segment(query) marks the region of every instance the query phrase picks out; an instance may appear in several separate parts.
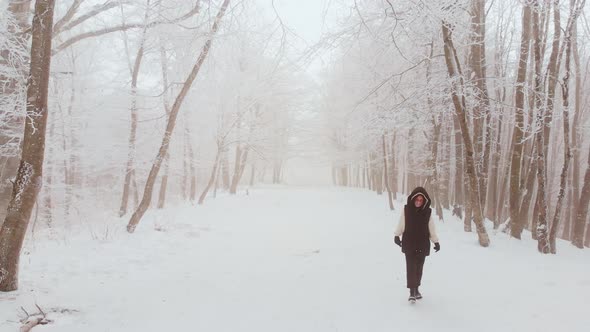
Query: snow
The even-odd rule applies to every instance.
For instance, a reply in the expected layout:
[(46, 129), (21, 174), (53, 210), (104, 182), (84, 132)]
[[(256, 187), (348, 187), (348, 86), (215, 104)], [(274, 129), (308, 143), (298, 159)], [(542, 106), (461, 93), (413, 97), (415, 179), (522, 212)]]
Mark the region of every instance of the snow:
[(590, 323), (586, 304), (590, 295), (590, 253), (559, 241), (557, 255), (539, 255), (532, 240), (513, 240), (501, 233), (491, 235), (491, 247), (481, 248), (474, 233), (463, 233), (461, 223), (447, 211), (446, 222), (437, 224), (442, 249), (427, 259), (421, 291), (425, 298), (414, 305), (407, 304), (404, 257), (392, 240), (403, 198), (396, 202), (396, 212), (389, 211), (386, 198), (367, 191), (327, 187), (311, 188), (278, 186), (249, 189), (249, 195), (223, 196), (207, 200), (204, 206), (181, 205), (161, 211), (149, 211), (133, 235), (125, 232), (126, 219), (110, 218), (101, 227), (83, 228), (64, 239), (36, 235), (34, 242), (29, 236), (21, 261), (20, 290), (10, 293), (0, 293), (0, 331), (17, 331), (24, 314), (20, 307), (35, 313), (37, 304), (48, 314), (51, 324), (35, 327), (34, 331), (337, 331), (586, 331)]

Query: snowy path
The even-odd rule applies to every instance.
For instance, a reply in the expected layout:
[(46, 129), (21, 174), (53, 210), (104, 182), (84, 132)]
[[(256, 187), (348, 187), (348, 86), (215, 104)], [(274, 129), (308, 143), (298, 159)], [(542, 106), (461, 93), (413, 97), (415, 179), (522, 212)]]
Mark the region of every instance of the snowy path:
[[(0, 331), (17, 331), (20, 306), (33, 310), (35, 302), (45, 309), (66, 308), (77, 312), (50, 315), (56, 323), (33, 329), (40, 331), (237, 331), (395, 331), (585, 331), (590, 324), (587, 306), (590, 289), (590, 253), (561, 244), (559, 256), (540, 256), (531, 241), (518, 242), (499, 235), (492, 236), (493, 248), (478, 248), (475, 235), (463, 233), (461, 226), (454, 218), (439, 226), (442, 251), (427, 258), (422, 290), (425, 298), (414, 306), (408, 305), (403, 256), (392, 242), (392, 230), (398, 219), (398, 212), (389, 212), (383, 200), (370, 192), (338, 189), (269, 188), (252, 191), (249, 196), (225, 197), (207, 201), (204, 207), (180, 207), (148, 216), (133, 235), (125, 234), (123, 225), (109, 226), (109, 234), (104, 240), (89, 240), (89, 233), (66, 241), (29, 241), (28, 254), (22, 259), (21, 288), (18, 292), (0, 295)], [(154, 231), (157, 224), (164, 231)]]

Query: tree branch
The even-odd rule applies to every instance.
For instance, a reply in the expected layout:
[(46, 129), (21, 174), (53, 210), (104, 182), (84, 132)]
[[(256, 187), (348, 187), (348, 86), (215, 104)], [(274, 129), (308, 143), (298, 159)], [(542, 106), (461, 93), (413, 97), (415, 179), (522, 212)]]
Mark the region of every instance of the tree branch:
[(117, 2), (112, 1), (108, 1), (101, 5), (94, 6), (92, 10), (72, 21), (63, 27), (61, 30), (57, 31), (54, 30), (54, 34), (56, 32), (58, 33), (69, 30), (75, 27), (91, 18), (96, 16), (103, 12), (107, 11), (119, 5)]
[(73, 37), (60, 44), (58, 47), (53, 50), (53, 55), (57, 54), (64, 49), (82, 40), (93, 37), (97, 37), (103, 35), (119, 31), (124, 31), (130, 29), (137, 28), (141, 28), (145, 24), (137, 23), (135, 24), (131, 24), (127, 25), (125, 24), (121, 25), (94, 31), (83, 33)]
[[(125, 31), (130, 29), (143, 28), (149, 29), (155, 26), (166, 24), (174, 24), (187, 19), (199, 13), (201, 8), (201, 1), (197, 0), (196, 4), (190, 11), (183, 15), (172, 20), (160, 20), (151, 22), (147, 24), (141, 23), (123, 24), (116, 26), (88, 32), (82, 33), (71, 38), (62, 43), (53, 50), (52, 55), (56, 54), (68, 47), (82, 40), (107, 34), (120, 31)], [(117, 5), (114, 3), (106, 3), (100, 12), (106, 11), (105, 7), (109, 5), (109, 9)], [(62, 29), (65, 30), (71, 28), (74, 23), (78, 24), (82, 22), (75, 23), (82, 18), (80, 18)], [(83, 20), (86, 20), (92, 16), (89, 16)]]
[(58, 34), (66, 23), (71, 20), (76, 13), (80, 6), (83, 2), (85, 0), (74, 0), (74, 1), (70, 7), (67, 11), (65, 15), (54, 24), (53, 31), (54, 34)]

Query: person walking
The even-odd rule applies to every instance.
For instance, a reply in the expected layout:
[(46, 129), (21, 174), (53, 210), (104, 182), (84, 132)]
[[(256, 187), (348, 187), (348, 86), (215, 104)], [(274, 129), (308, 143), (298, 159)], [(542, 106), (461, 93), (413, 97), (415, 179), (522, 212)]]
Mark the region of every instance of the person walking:
[(434, 249), (437, 253), (440, 249), (439, 239), (436, 233), (434, 221), (431, 216), (432, 210), (430, 207), (431, 201), (427, 191), (422, 187), (416, 187), (408, 197), (395, 232), (394, 242), (401, 247), (406, 259), (406, 266), (407, 286), (410, 290), (410, 295), (408, 301), (414, 302), (418, 299), (422, 299), (422, 295), (419, 290), (421, 282), (425, 260), (430, 253), (430, 242), (434, 242)]

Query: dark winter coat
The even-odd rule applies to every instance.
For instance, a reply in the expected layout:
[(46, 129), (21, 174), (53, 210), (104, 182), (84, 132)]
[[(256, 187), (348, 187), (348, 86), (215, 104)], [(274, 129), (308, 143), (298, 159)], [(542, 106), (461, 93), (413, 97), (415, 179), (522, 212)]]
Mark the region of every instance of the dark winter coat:
[[(432, 209), (430, 208), (431, 200), (425, 189), (421, 187), (416, 187), (408, 197), (407, 202), (404, 208), (404, 213), (405, 225), (402, 240), (402, 251), (405, 253), (415, 253), (428, 256), (430, 252), (430, 236), (429, 225)], [(422, 207), (416, 208), (413, 201), (416, 196), (421, 195), (424, 197), (425, 201)]]

